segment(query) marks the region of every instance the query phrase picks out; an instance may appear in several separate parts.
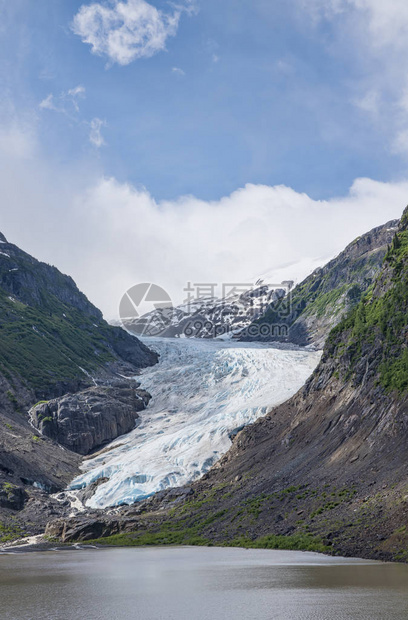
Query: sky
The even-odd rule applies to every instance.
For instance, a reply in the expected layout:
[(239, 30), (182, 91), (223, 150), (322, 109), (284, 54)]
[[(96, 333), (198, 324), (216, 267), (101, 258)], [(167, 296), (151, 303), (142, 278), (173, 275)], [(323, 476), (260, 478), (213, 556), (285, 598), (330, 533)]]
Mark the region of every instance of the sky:
[(400, 215), (408, 200), (408, 5), (405, 0), (179, 0), (172, 2), (162, 0), (0, 0), (0, 229), (11, 242), (69, 274), (108, 318), (115, 318), (122, 293), (138, 282), (153, 282), (167, 289), (176, 304), (184, 300), (187, 283), (250, 283), (265, 272), (274, 284), (286, 278), (298, 281), (339, 252), (359, 234)]

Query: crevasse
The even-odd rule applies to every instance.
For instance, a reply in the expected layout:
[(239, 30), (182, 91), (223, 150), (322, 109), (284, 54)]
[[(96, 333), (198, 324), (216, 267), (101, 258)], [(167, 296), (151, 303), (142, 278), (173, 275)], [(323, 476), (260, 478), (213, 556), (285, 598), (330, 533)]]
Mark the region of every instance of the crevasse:
[(84, 462), (82, 475), (73, 481), (71, 489), (83, 488), (102, 477), (108, 477), (109, 481), (99, 486), (87, 505), (94, 508), (131, 504), (165, 488), (184, 485), (203, 475), (229, 448), (233, 431), (256, 420), (272, 406), (283, 402), (294, 394), (305, 382), (320, 360), (320, 353), (303, 350), (286, 350), (255, 344), (194, 340), (149, 338), (148, 345), (160, 353), (160, 364), (145, 370), (137, 380), (154, 396), (149, 406), (141, 415), (141, 423), (134, 431), (116, 440), (109, 452)]

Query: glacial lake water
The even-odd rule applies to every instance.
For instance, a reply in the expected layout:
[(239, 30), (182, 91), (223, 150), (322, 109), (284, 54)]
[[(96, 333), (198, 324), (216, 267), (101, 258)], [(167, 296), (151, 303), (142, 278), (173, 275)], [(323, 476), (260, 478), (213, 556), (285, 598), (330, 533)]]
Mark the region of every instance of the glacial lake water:
[(234, 549), (200, 548), (143, 548), (70, 551), (0, 555), (0, 619), (6, 620), (240, 620), (406, 620), (408, 616), (408, 566), (328, 557), (311, 553)]

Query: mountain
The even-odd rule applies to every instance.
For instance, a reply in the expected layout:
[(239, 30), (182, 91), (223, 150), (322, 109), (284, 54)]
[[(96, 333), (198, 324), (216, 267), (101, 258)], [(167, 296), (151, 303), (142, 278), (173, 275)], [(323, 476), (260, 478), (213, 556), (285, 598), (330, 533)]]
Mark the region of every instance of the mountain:
[(110, 326), (103, 320), (101, 312), (91, 304), (79, 290), (71, 278), (62, 274), (55, 268), (40, 262), (6, 241), (5, 237), (0, 235), (0, 372), (3, 376), (20, 382), (39, 399), (62, 394), (71, 389), (91, 384), (90, 375), (126, 362), (139, 369), (156, 362), (158, 358), (150, 350), (121, 329)]
[[(214, 516), (210, 526), (202, 526), (200, 534), (214, 539), (247, 537), (252, 541), (263, 536), (305, 537), (321, 541), (324, 546), (342, 554), (408, 561), (408, 392), (408, 208), (404, 213), (377, 279), (360, 301), (330, 333), (321, 362), (312, 377), (297, 395), (239, 434), (230, 451), (195, 489), (195, 496), (190, 509), (197, 523)], [(209, 500), (197, 508), (197, 502)]]
[[(134, 376), (142, 368), (157, 363), (158, 356), (122, 329), (108, 325), (100, 313), (78, 289), (73, 280), (53, 267), (38, 261), (11, 243), (0, 233), (0, 507), (19, 506), (30, 490), (37, 489), (56, 490), (64, 488), (77, 472), (80, 459), (75, 452), (83, 453), (133, 428), (139, 411), (148, 403), (148, 395), (138, 390), (136, 382), (126, 380), (123, 375)], [(63, 449), (55, 439), (70, 449)]]
[(353, 241), (347, 248), (325, 266), (316, 270), (289, 293), (284, 304), (279, 300), (273, 301), (263, 316), (257, 318), (240, 334), (240, 340), (272, 341), (289, 342), (302, 346), (313, 344), (316, 348), (322, 348), (329, 332), (351, 308), (356, 306), (366, 291), (370, 287), (377, 276), (388, 248), (397, 229), (398, 220), (394, 220), (372, 230)]
[(122, 324), (126, 330), (136, 335), (205, 338), (230, 337), (243, 341), (284, 342), (302, 346), (311, 345), (321, 349), (329, 332), (351, 308), (355, 306), (378, 275), (384, 257), (396, 231), (399, 220), (394, 220), (372, 230), (354, 241), (337, 257), (323, 267), (318, 269), (292, 290), (292, 282), (283, 282), (281, 288), (272, 288), (260, 280), (254, 287), (241, 291), (233, 290), (223, 298), (210, 297), (194, 299), (188, 303), (169, 308), (161, 307), (140, 317), (122, 317)]
[(113, 515), (99, 514), (51, 523), (47, 531), (68, 540), (114, 535), (103, 542), (121, 544), (220, 544), (324, 551), (344, 555), (390, 560), (408, 561), (408, 267), (408, 208), (385, 256), (379, 275), (364, 295), (329, 334), (319, 366), (304, 387), (292, 398), (237, 434), (230, 450), (201, 480), (188, 487), (161, 492), (146, 502)]
[[(255, 287), (237, 291), (233, 284), (231, 292), (222, 298), (210, 297), (195, 298), (185, 303), (175, 307), (160, 307), (140, 317), (123, 317), (121, 323), (126, 330), (137, 335), (156, 336), (174, 338), (180, 337), (210, 339), (220, 337), (231, 337), (239, 333), (255, 319), (260, 316), (270, 304), (284, 297), (286, 290), (282, 288), (271, 288), (259, 281)], [(287, 289), (293, 283), (282, 283), (288, 285)]]

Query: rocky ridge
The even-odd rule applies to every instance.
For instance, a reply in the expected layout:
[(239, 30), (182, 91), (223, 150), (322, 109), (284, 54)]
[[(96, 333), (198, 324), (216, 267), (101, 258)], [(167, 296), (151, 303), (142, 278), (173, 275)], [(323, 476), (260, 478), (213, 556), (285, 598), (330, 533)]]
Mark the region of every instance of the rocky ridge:
[(234, 286), (229, 294), (223, 298), (211, 297), (199, 297), (179, 306), (157, 309), (137, 318), (123, 317), (121, 323), (126, 330), (136, 335), (157, 336), (168, 338), (177, 338), (181, 337), (209, 339), (223, 337), (232, 337), (237, 335), (254, 320), (262, 315), (271, 303), (277, 303), (284, 297), (292, 282), (282, 283), (282, 287), (273, 288), (259, 280), (252, 288), (236, 291)]
[(336, 326), (347, 312), (357, 305), (367, 289), (372, 285), (379, 273), (384, 258), (398, 228), (398, 220), (393, 220), (368, 232), (355, 240), (342, 252), (325, 266), (316, 270), (290, 292), (285, 305), (278, 302), (272, 302), (264, 314), (243, 330), (240, 336), (241, 340), (252, 340), (289, 342), (300, 346), (313, 345), (317, 348), (322, 348), (331, 329)]

